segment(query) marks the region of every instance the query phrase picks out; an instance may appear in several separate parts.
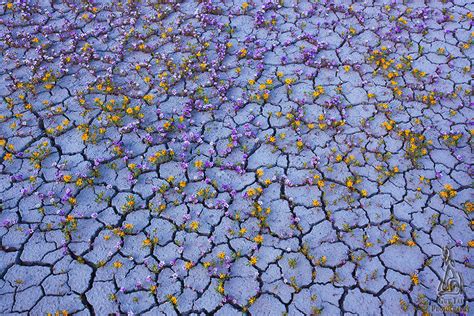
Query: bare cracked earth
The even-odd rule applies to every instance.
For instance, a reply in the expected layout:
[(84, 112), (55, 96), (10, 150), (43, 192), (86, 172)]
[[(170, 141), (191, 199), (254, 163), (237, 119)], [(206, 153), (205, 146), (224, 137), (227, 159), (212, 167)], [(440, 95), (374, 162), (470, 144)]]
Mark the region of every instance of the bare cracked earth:
[[(166, 1), (8, 0), (0, 4), (0, 315), (106, 315), (110, 314), (177, 315), (393, 315), (468, 314), (474, 298), (472, 265), (473, 237), (472, 164), (472, 78), (474, 7), (471, 1), (297, 1), (187, 0), (173, 4)], [(449, 269), (449, 281), (462, 303), (438, 299)], [(444, 247), (450, 250), (450, 257), (443, 256)]]

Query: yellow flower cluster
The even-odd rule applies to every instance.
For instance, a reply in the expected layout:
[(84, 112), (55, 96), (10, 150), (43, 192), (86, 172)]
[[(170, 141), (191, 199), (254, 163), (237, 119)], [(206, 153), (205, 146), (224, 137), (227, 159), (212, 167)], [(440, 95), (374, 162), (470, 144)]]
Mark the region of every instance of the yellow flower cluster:
[(163, 149), (161, 150), (156, 152), (151, 156), (148, 159), (149, 162), (153, 164), (158, 164), (168, 160), (174, 156), (174, 152), (171, 148), (170, 150)]
[(453, 198), (457, 195), (457, 193), (450, 184), (446, 184), (445, 183), (444, 188), (439, 194), (439, 195), (443, 200), (447, 201)]

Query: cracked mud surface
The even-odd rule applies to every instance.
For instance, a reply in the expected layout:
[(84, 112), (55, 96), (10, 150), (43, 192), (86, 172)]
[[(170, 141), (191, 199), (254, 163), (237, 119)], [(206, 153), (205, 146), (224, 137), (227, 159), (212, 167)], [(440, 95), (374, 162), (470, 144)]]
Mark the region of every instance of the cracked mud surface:
[(0, 242), (0, 315), (91, 314), (196, 315), (340, 315), (427, 315), (444, 306), (437, 299), (437, 288), (444, 274), (442, 247), (450, 248), (456, 271), (463, 277), (464, 314), (473, 302), (472, 246), (472, 107), (473, 5), (468, 1), (390, 1), (270, 1), (184, 1), (176, 5), (149, 1), (11, 1), (0, 4)]

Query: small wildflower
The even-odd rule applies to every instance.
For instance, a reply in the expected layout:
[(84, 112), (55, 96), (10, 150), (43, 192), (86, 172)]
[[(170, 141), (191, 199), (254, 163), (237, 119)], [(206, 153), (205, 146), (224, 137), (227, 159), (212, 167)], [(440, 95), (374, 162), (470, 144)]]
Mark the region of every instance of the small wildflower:
[(186, 270), (190, 270), (194, 265), (195, 264), (191, 261), (189, 261), (185, 263), (185, 268)]
[(199, 223), (196, 221), (192, 221), (189, 226), (191, 230), (195, 231), (198, 230), (199, 226)]
[(253, 257), (251, 257), (249, 261), (250, 265), (255, 265), (257, 263), (257, 259), (254, 255)]
[(169, 302), (174, 306), (178, 305), (177, 304), (177, 299), (176, 297), (172, 295), (168, 295), (167, 297)]
[(154, 95), (150, 94), (148, 94), (143, 97), (143, 98), (147, 103), (151, 103), (154, 98)]
[(123, 265), (123, 263), (119, 261), (115, 261), (113, 264), (113, 267), (117, 269), (121, 268)]
[(263, 241), (263, 236), (261, 235), (256, 235), (258, 236), (254, 237), (254, 241), (258, 244), (261, 244)]
[(327, 257), (326, 256), (322, 256), (319, 261), (320, 265), (324, 265), (327, 261)]
[(418, 285), (419, 283), (419, 279), (418, 275), (414, 273), (414, 274), (411, 275), (411, 280), (414, 285)]
[(446, 184), (445, 183), (444, 188), (439, 194), (442, 199), (446, 201), (448, 201), (453, 198), (456, 197), (457, 193), (450, 184)]
[(196, 162), (195, 160), (194, 166), (199, 169), (201, 169), (203, 165), (203, 162), (201, 160), (197, 160)]

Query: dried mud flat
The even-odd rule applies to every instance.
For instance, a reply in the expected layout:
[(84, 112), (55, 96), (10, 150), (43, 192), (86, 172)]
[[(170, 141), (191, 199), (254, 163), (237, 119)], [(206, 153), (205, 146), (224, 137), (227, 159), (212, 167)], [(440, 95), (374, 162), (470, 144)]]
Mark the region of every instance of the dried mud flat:
[(454, 312), (468, 315), (473, 299), (472, 247), (473, 213), (472, 190), (472, 78), (474, 6), (470, 1), (257, 1), (106, 1), (92, 0), (36, 1), (9, 0), (0, 3), (0, 315), (84, 315), (131, 314), (154, 315), (428, 315)]

